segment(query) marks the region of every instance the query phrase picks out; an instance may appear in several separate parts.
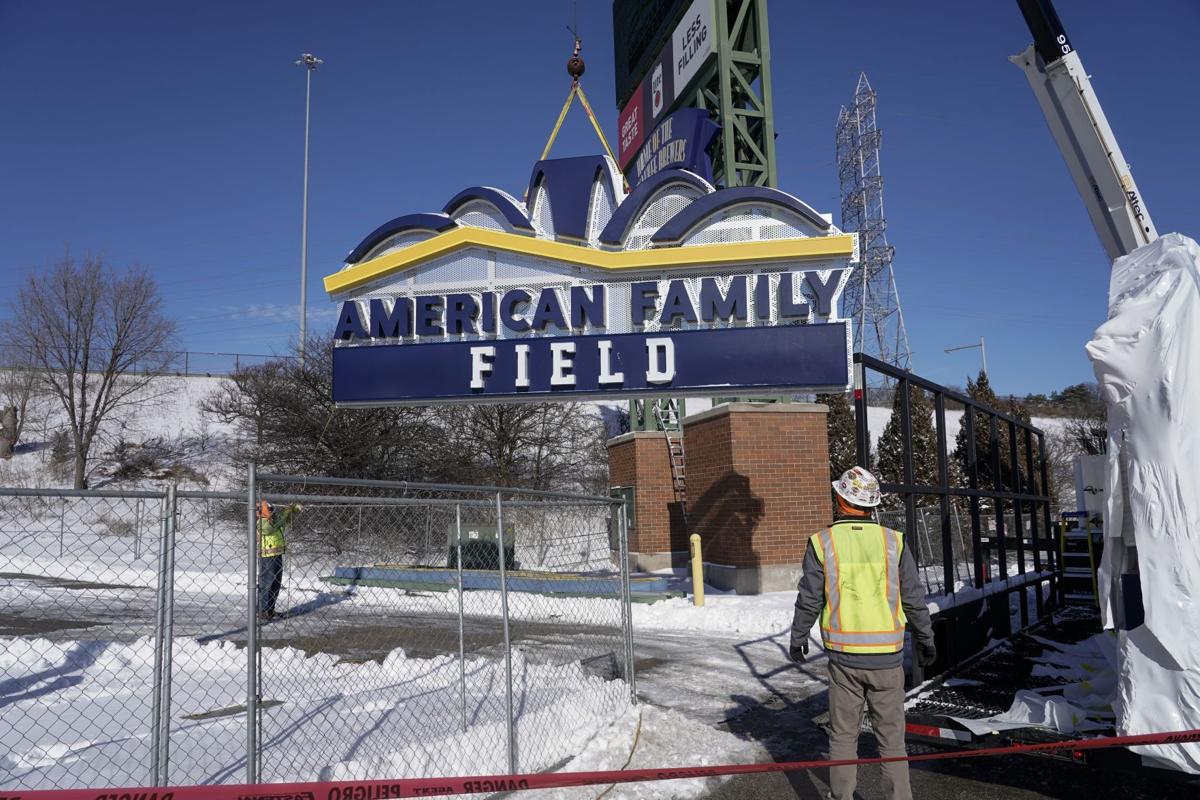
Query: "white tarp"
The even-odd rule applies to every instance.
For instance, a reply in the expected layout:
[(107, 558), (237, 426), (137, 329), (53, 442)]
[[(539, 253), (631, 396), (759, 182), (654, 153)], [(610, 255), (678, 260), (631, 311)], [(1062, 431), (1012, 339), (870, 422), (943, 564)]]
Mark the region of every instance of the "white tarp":
[[(1111, 274), (1108, 318), (1086, 347), (1108, 406), (1108, 444), (1105, 497), (1106, 546), (1102, 567), (1102, 603), (1106, 626), (1121, 618), (1121, 599), (1112, 582), (1122, 573), (1140, 572), (1146, 624), (1119, 636), (1119, 683), (1115, 708), (1119, 733), (1135, 734), (1200, 728), (1200, 245), (1181, 234), (1168, 234), (1116, 261)], [(1200, 773), (1200, 743), (1138, 749), (1187, 772)]]
[(981, 735), (1011, 729), (1034, 727), (1057, 731), (1066, 734), (1081, 734), (1110, 728), (1113, 715), (1112, 709), (1117, 682), (1115, 642), (1111, 632), (1103, 632), (1073, 645), (1035, 636), (1030, 637), (1046, 646), (1041, 655), (1032, 660), (1036, 663), (1031, 673), (1036, 677), (1055, 677), (1071, 683), (1018, 691), (1009, 710), (997, 715), (981, 719), (953, 718), (974, 734)]

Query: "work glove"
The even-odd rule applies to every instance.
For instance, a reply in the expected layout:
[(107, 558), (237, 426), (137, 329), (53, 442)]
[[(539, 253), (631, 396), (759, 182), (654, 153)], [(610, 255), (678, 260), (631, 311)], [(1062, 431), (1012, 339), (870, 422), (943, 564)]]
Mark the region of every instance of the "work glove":
[(929, 643), (919, 643), (917, 646), (917, 656), (918, 664), (922, 667), (928, 667), (933, 665), (936, 661), (938, 656), (936, 646), (931, 642)]
[(792, 641), (789, 648), (789, 655), (792, 661), (798, 663), (804, 662), (807, 658), (809, 651), (809, 645), (806, 639), (799, 642)]

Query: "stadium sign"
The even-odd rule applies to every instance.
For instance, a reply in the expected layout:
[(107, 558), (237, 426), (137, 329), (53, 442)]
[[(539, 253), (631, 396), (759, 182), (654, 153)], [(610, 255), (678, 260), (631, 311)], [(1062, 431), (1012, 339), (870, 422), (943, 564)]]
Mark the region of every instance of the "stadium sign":
[(713, 395), (745, 390), (757, 394), (846, 388), (849, 375), (849, 324), (838, 316), (838, 301), (856, 254), (857, 242), (793, 196), (767, 188), (716, 189), (694, 172), (673, 168), (659, 169), (625, 196), (616, 163), (601, 156), (539, 161), (530, 179), (527, 204), (491, 187), (473, 187), (457, 194), (439, 212), (404, 215), (377, 228), (351, 252), (343, 269), (325, 279), (326, 290), (340, 304), (333, 358), (333, 399), (344, 405), (656, 395)]

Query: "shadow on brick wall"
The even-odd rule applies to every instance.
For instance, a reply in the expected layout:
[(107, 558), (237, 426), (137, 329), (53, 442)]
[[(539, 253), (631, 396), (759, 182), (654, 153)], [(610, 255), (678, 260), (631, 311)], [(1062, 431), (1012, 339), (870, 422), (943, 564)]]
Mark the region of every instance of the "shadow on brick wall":
[(688, 520), (690, 532), (701, 534), (706, 558), (721, 555), (732, 557), (741, 555), (744, 559), (752, 555), (751, 541), (754, 530), (765, 513), (765, 504), (762, 498), (752, 492), (749, 479), (740, 473), (729, 471), (712, 484), (702, 495), (689, 505)]

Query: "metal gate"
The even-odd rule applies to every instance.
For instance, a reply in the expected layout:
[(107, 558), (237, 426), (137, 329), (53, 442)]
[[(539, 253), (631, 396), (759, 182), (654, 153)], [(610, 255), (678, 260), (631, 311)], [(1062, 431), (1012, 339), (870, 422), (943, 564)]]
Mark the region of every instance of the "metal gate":
[[(923, 571), (939, 568), (938, 610), (933, 616), (940, 658), (938, 672), (978, 652), (992, 639), (1012, 633), (1014, 618), (1021, 629), (1031, 624), (1030, 599), (1036, 620), (1052, 611), (1059, 574), (1052, 531), (1045, 435), (1041, 429), (963, 394), (866, 355), (854, 353), (854, 388), (857, 462), (870, 470), (871, 439), (866, 386), (884, 383), (896, 392), (902, 444), (902, 475), (881, 477), (881, 491), (902, 498), (903, 508), (880, 520), (906, 533)], [(931, 394), (937, 454), (937, 482), (931, 485), (915, 482), (910, 392), (916, 390)], [(965, 486), (951, 482), (946, 404), (961, 405), (966, 447), (962, 462)], [(983, 465), (975, 442), (979, 431), (986, 432), (988, 464)], [(920, 669), (914, 664), (914, 681), (920, 681)]]

